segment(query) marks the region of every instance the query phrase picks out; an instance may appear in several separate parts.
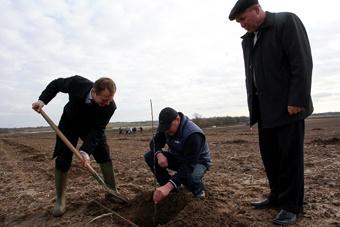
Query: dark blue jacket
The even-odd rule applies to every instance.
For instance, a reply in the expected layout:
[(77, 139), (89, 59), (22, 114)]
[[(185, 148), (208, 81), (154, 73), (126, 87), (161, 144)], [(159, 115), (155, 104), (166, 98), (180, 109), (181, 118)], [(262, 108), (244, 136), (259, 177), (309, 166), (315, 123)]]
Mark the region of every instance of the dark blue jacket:
[[(193, 171), (194, 165), (198, 164), (202, 164), (209, 168), (211, 161), (211, 157), (209, 148), (204, 134), (202, 130), (193, 122), (186, 116), (179, 112), (179, 116), (181, 117), (181, 122), (177, 131), (174, 136), (165, 135), (167, 134), (161, 132), (157, 132), (154, 139), (155, 143), (155, 150), (160, 151), (167, 144), (169, 148), (169, 151), (176, 160), (178, 161), (179, 167), (176, 174), (171, 178), (171, 182), (173, 183), (175, 187), (179, 187), (182, 183), (183, 179), (189, 174)], [(150, 147), (153, 151), (153, 144), (151, 140)]]
[(178, 160), (185, 161), (184, 150), (184, 146), (189, 136), (195, 133), (200, 134), (203, 140), (203, 144), (197, 152), (198, 154), (198, 163), (204, 164), (208, 166), (211, 160), (210, 153), (210, 151), (203, 132), (195, 123), (188, 119), (188, 117), (180, 113), (181, 119), (181, 123), (177, 132), (175, 136), (174, 137), (166, 135), (166, 144), (169, 146), (169, 150)]

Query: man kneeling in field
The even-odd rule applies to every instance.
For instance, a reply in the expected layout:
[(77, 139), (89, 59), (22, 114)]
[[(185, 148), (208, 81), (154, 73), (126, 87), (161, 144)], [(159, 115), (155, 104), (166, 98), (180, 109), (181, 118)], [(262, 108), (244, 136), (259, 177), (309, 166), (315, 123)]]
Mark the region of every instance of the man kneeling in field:
[[(204, 134), (202, 130), (186, 116), (182, 112), (178, 112), (168, 106), (162, 110), (159, 115), (159, 126), (156, 134), (150, 143), (151, 150), (145, 153), (144, 157), (147, 164), (155, 175), (157, 180), (160, 185), (155, 191), (153, 195), (153, 199), (156, 204), (166, 197), (173, 190), (178, 190), (182, 183), (193, 193), (194, 198), (204, 198), (205, 194), (204, 185), (202, 180), (205, 173), (209, 168), (211, 161), (210, 151)], [(166, 169), (177, 171), (172, 177)], [(162, 150), (166, 143), (169, 147), (168, 151)], [(154, 161), (156, 162), (154, 166)]]

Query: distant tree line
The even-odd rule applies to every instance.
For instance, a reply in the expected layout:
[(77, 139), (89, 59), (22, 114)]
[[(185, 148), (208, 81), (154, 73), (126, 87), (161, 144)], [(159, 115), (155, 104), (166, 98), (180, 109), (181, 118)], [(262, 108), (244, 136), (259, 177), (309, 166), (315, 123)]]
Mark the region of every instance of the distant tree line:
[(0, 134), (3, 133), (11, 133), (24, 132), (31, 131), (36, 132), (43, 131), (51, 129), (49, 126), (39, 126), (37, 127), (22, 127), (6, 128), (0, 128)]
[(338, 117), (340, 116), (340, 112), (325, 112), (323, 113), (313, 113), (311, 117), (313, 118), (317, 118), (330, 117)]
[[(203, 118), (199, 113), (194, 113), (192, 120), (198, 125), (203, 128), (215, 126), (224, 126), (240, 124), (249, 124), (249, 117), (242, 116), (238, 117), (232, 117), (228, 116), (224, 117), (217, 117)], [(151, 121), (140, 121), (138, 122), (113, 122), (109, 123), (107, 129), (111, 129), (114, 127), (118, 128), (121, 127), (138, 127), (142, 126), (144, 127), (153, 125)], [(39, 126), (37, 127), (33, 127), (11, 128), (0, 128), (0, 133), (10, 133), (26, 131), (36, 131), (45, 130), (51, 128), (44, 126)], [(316, 113), (311, 116), (313, 118), (340, 117), (340, 112), (328, 112), (324, 113)]]
[(9, 133), (9, 129), (5, 128), (0, 128), (0, 133)]
[(202, 118), (198, 116), (200, 115), (194, 114), (194, 118), (191, 120), (194, 122), (199, 126), (203, 128), (215, 126), (224, 126), (242, 124), (249, 124), (249, 117), (242, 116), (238, 117), (233, 117), (229, 116), (223, 117), (218, 117)]

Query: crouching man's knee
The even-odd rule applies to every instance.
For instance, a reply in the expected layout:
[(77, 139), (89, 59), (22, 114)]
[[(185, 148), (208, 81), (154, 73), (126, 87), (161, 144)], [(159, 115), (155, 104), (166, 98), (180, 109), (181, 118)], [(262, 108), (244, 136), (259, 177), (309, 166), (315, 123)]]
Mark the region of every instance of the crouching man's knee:
[(207, 168), (206, 166), (201, 164), (197, 164), (194, 168), (192, 173), (190, 174), (188, 174), (186, 182), (187, 184), (188, 189), (196, 196), (204, 192), (204, 186), (202, 178), (207, 170)]
[(153, 168), (154, 159), (154, 155), (152, 151), (149, 151), (144, 154), (144, 159), (148, 166), (152, 168)]

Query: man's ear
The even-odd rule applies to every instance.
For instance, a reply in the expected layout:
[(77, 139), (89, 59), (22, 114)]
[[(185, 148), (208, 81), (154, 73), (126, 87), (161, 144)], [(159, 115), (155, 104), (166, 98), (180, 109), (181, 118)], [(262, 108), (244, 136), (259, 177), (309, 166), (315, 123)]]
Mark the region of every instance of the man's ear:
[(94, 88), (91, 89), (91, 94), (94, 95), (96, 95), (97, 94)]
[(260, 7), (259, 6), (255, 6), (255, 11), (258, 16), (260, 13)]

